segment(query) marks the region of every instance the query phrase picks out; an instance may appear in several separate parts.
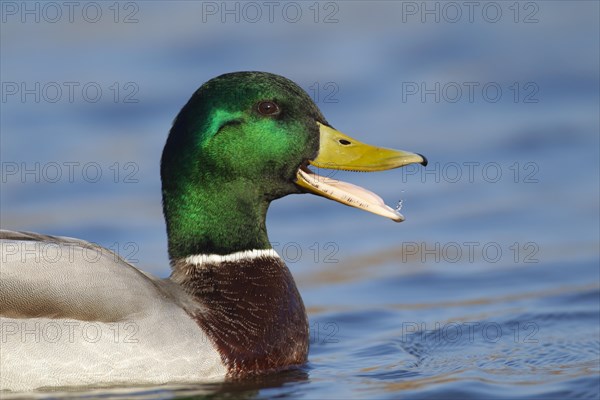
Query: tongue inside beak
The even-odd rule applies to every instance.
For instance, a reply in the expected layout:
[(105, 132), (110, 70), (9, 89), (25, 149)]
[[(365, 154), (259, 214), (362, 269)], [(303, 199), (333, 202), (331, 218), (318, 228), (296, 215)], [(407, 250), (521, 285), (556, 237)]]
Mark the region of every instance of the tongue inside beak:
[(385, 204), (381, 197), (370, 191), (359, 186), (349, 183), (321, 176), (314, 173), (306, 168), (302, 168), (297, 171), (298, 184), (304, 187), (313, 193), (339, 202), (343, 204), (365, 210), (366, 211), (389, 218), (396, 222), (400, 222), (404, 221), (404, 216)]
[[(378, 171), (396, 168), (415, 163), (426, 165), (427, 161), (424, 157), (418, 154), (372, 146), (362, 143), (330, 127), (317, 122), (320, 129), (320, 146), (318, 155), (314, 160), (310, 160), (309, 164), (322, 168), (356, 171)], [(370, 191), (356, 185), (315, 174), (305, 166), (301, 166), (296, 173), (296, 184), (310, 192), (339, 202), (360, 209), (389, 218), (396, 222), (402, 222), (404, 219), (403, 215), (385, 204), (381, 197)]]

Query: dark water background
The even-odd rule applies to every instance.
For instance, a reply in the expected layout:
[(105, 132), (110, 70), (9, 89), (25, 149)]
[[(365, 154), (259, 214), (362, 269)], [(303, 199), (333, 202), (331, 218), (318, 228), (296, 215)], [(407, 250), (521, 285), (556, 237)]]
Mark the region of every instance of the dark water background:
[[(80, 3), (71, 22), (64, 6), (60, 18), (42, 3), (28, 2), (32, 10), (39, 6), (39, 21), (3, 4), (0, 63), (2, 87), (1, 132), (2, 186), (0, 192), (2, 227), (84, 238), (114, 249), (144, 270), (165, 277), (169, 272), (160, 202), (159, 157), (172, 119), (198, 85), (217, 74), (239, 70), (265, 70), (288, 76), (308, 91), (334, 127), (366, 142), (424, 153), (430, 166), (368, 174), (338, 173), (334, 176), (372, 189), (394, 207), (401, 199), (407, 221), (399, 224), (313, 196), (290, 196), (273, 204), (268, 219), (270, 239), (293, 271), (310, 314), (312, 340), (309, 365), (300, 370), (238, 383), (145, 388), (73, 388), (40, 396), (170, 397), (199, 395), (254, 398), (448, 398), (533, 399), (598, 398), (600, 362), (599, 191), (599, 2), (591, 1), (479, 2), (471, 14), (463, 3), (423, 2), (296, 2), (282, 15), (286, 3), (278, 3), (270, 23), (267, 8), (258, 1), (261, 17), (243, 3), (228, 2), (226, 6), (239, 11), (239, 23), (216, 2), (118, 2), (97, 3), (103, 16), (97, 22), (87, 2)], [(72, 100), (66, 82), (76, 82)], [(103, 92), (97, 102), (93, 90), (99, 86)], [(36, 93), (22, 95), (22, 85)], [(72, 180), (66, 163), (74, 163)], [(426, 14), (424, 6), (440, 14)], [(55, 83), (64, 91), (58, 97)]]

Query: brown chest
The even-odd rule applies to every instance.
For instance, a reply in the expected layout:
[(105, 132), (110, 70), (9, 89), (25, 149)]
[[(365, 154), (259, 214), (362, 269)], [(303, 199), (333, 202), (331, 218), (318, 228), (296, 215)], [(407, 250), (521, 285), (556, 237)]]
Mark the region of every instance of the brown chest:
[(281, 259), (273, 257), (260, 257), (251, 259), (244, 259), (214, 263), (208, 262), (196, 266), (182, 265), (183, 261), (176, 262), (174, 266), (176, 271), (185, 271), (184, 280), (178, 283), (202, 305), (199, 310), (195, 310), (192, 315), (209, 339), (213, 341), (229, 371), (229, 376), (236, 377), (284, 369), (293, 366), (304, 364), (307, 359), (309, 331), (307, 317), (303, 303), (290, 272)]

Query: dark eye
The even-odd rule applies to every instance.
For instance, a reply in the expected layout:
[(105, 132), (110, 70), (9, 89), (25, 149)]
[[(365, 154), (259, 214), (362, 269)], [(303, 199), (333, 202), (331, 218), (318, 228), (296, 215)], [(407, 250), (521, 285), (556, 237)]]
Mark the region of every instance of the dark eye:
[(257, 108), (259, 113), (263, 115), (274, 115), (278, 114), (280, 110), (278, 105), (272, 101), (261, 101), (260, 103), (259, 101)]

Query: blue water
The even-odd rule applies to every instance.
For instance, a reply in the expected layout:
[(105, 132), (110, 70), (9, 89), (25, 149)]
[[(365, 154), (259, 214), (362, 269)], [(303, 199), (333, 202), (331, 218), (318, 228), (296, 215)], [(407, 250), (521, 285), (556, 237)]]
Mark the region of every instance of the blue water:
[[(21, 15), (23, 3), (3, 2), (0, 67), (2, 85), (0, 154), (2, 165), (0, 200), (2, 228), (80, 237), (114, 249), (141, 269), (163, 277), (169, 274), (160, 198), (159, 159), (170, 123), (198, 85), (218, 74), (239, 70), (266, 70), (292, 78), (310, 93), (333, 126), (365, 142), (420, 152), (429, 157), (430, 166), (370, 174), (335, 173), (335, 177), (372, 189), (394, 207), (401, 200), (406, 221), (400, 224), (312, 196), (290, 196), (273, 204), (267, 222), (272, 243), (293, 271), (309, 312), (312, 336), (309, 364), (300, 370), (234, 383), (128, 388), (70, 388), (24, 396), (180, 397), (209, 395), (266, 398), (450, 398), (531, 399), (598, 398), (600, 389), (599, 154), (599, 2), (582, 1), (480, 2), (471, 21), (464, 5), (458, 18), (454, 6), (436, 2), (320, 2), (315, 24), (315, 2), (294, 2), (303, 14), (296, 23), (289, 22), (295, 14), (281, 16), (282, 2), (270, 22), (266, 8), (254, 23), (252, 10), (230, 1), (226, 6), (240, 11), (239, 24), (233, 14), (221, 14), (222, 2), (120, 2), (118, 17), (111, 2), (98, 3), (103, 15), (97, 23), (87, 22), (81, 12), (87, 2), (80, 3), (70, 23), (66, 9), (60, 18), (39, 3), (39, 23), (33, 14)], [(86, 86), (103, 91), (98, 101), (80, 89)], [(70, 100), (66, 82), (76, 87)], [(423, 5), (441, 14), (426, 14)], [(51, 90), (62, 87), (61, 97)]]

